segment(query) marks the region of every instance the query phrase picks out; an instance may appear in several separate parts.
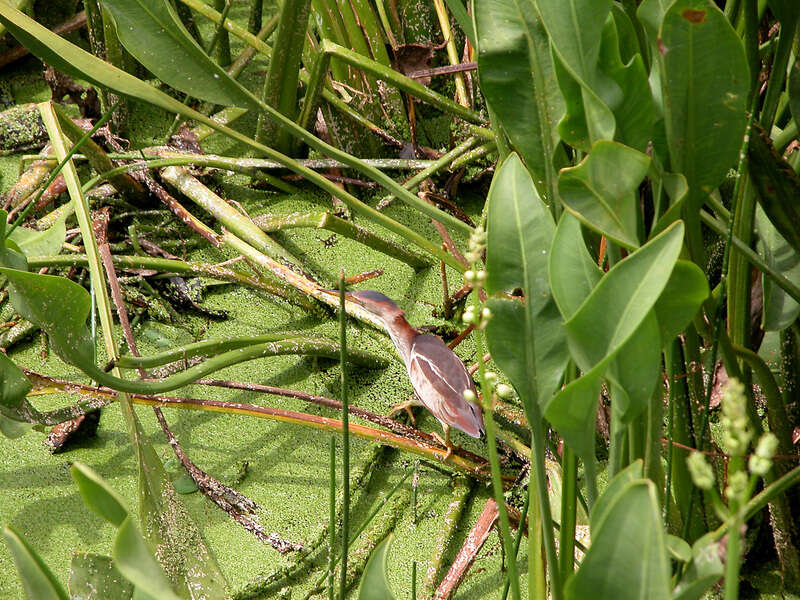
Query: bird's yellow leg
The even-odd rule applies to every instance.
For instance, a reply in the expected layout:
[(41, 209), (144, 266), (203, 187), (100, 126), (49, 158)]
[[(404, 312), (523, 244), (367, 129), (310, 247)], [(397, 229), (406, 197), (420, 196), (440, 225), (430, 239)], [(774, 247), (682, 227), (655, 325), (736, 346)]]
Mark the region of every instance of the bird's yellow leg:
[(446, 438), (442, 439), (437, 433), (430, 434), (437, 439), (440, 443), (446, 447), (447, 451), (445, 455), (443, 460), (446, 461), (452, 455), (454, 447), (450, 440), (450, 429), (449, 425), (442, 423), (443, 430)]
[(389, 414), (390, 417), (403, 410), (407, 413), (413, 426), (416, 427), (416, 422), (411, 407), (416, 404), (415, 400), (408, 400), (403, 402), (393, 405), (392, 409)]

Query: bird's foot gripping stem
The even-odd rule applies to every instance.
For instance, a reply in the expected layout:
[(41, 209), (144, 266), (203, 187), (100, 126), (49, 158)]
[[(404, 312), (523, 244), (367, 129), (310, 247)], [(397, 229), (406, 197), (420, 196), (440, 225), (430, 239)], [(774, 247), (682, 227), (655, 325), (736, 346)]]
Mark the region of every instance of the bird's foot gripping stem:
[(399, 412), (404, 411), (407, 413), (413, 426), (416, 427), (416, 423), (414, 415), (411, 409), (416, 403), (414, 400), (409, 400), (393, 405), (392, 409), (389, 414), (389, 417), (391, 417)]
[(446, 462), (450, 457), (453, 453), (454, 447), (450, 439), (449, 431), (449, 427), (443, 425), (445, 435), (444, 439), (436, 433), (432, 431), (431, 435), (441, 444), (445, 447), (447, 451), (443, 459)]

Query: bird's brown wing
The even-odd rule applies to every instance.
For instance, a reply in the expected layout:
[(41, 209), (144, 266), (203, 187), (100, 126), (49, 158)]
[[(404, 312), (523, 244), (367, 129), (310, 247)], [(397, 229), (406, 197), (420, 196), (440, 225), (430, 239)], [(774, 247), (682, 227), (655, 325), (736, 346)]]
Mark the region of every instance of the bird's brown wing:
[(474, 437), (480, 437), (484, 431), (482, 416), (479, 407), (463, 398), (463, 393), (466, 389), (475, 392), (475, 386), (463, 363), (438, 337), (430, 335), (420, 335), (415, 338), (411, 348), (409, 360), (409, 373), (422, 403), (441, 421), (457, 428)]

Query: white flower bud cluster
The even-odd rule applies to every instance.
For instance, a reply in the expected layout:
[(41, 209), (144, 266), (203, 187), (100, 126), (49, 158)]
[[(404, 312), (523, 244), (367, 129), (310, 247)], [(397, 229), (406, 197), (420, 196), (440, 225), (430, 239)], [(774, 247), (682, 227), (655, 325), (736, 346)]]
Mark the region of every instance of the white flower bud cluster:
[(476, 287), (476, 285), (482, 287), (486, 279), (487, 274), (483, 269), (476, 271), (470, 269), (465, 272), (464, 275), (465, 282), (472, 287)]
[(743, 456), (746, 452), (752, 437), (752, 433), (750, 429), (746, 412), (746, 398), (743, 384), (733, 377), (728, 383), (724, 391), (721, 403), (722, 409), (721, 423), (723, 432), (723, 443), (729, 453), (734, 456)]
[(729, 501), (734, 500), (738, 501), (740, 504), (746, 502), (747, 491), (749, 478), (747, 472), (743, 470), (740, 470), (728, 476), (728, 484), (725, 490), (725, 494)]
[(712, 468), (702, 453), (698, 452), (691, 452), (687, 459), (687, 465), (692, 481), (697, 488), (704, 490), (710, 490), (714, 484), (714, 473)]
[(463, 322), (467, 324), (474, 324), (477, 329), (484, 329), (492, 316), (491, 310), (487, 307), (483, 307), (478, 314), (474, 305), (468, 305), (463, 313), (462, 318)]
[(758, 476), (765, 476), (769, 471), (772, 465), (772, 459), (776, 452), (778, 444), (778, 440), (776, 436), (770, 432), (761, 436), (757, 444), (755, 453), (750, 458), (748, 462), (748, 467), (751, 473)]
[(466, 260), (471, 264), (479, 263), (482, 253), (486, 246), (487, 236), (485, 231), (480, 225), (475, 228), (470, 236), (469, 243), (469, 249), (465, 256)]

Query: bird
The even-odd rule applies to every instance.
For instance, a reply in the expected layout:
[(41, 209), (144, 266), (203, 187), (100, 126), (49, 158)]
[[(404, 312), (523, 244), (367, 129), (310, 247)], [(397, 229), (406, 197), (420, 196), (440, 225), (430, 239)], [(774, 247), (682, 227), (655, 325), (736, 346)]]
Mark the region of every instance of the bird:
[(405, 409), (410, 414), (410, 406), (421, 405), (431, 412), (441, 423), (444, 434), (443, 441), (438, 435), (433, 434), (447, 449), (446, 459), (452, 453), (453, 447), (450, 441), (450, 428), (454, 427), (475, 438), (480, 438), (485, 432), (482, 414), (477, 404), (465, 399), (465, 390), (473, 398), (477, 398), (476, 389), (471, 377), (463, 363), (447, 345), (437, 336), (421, 333), (409, 324), (402, 309), (390, 298), (376, 290), (361, 290), (345, 293), (347, 299), (361, 306), (382, 322), (405, 366), (414, 390), (415, 398), (395, 405), (390, 415)]

